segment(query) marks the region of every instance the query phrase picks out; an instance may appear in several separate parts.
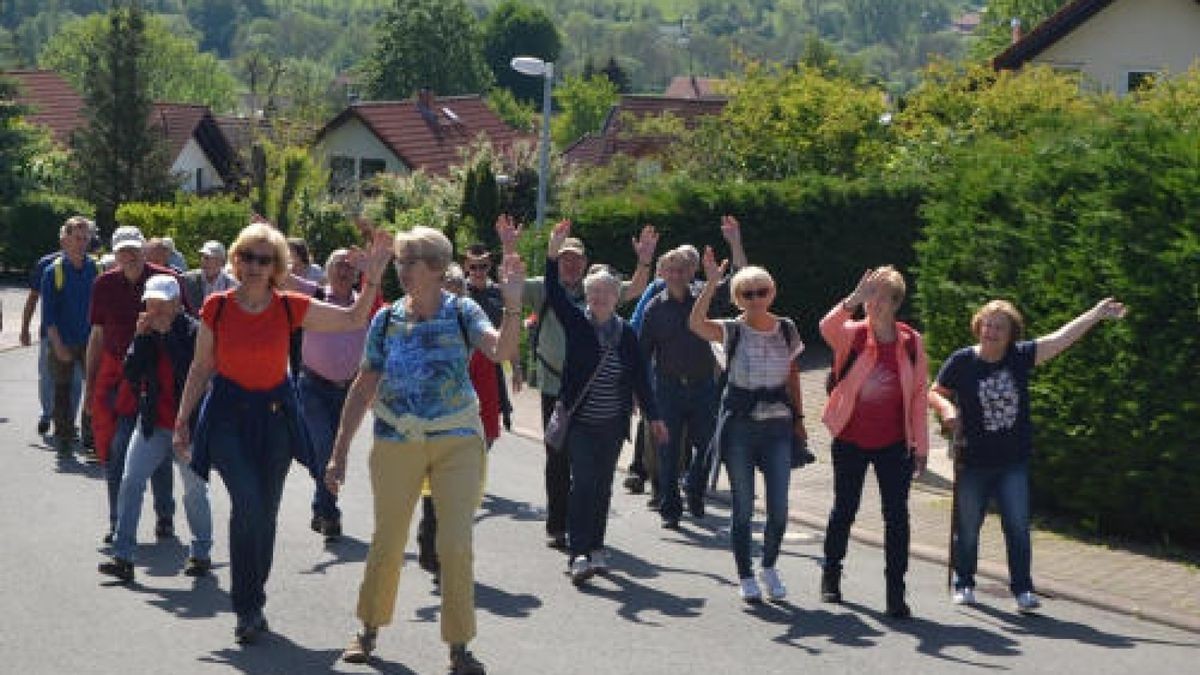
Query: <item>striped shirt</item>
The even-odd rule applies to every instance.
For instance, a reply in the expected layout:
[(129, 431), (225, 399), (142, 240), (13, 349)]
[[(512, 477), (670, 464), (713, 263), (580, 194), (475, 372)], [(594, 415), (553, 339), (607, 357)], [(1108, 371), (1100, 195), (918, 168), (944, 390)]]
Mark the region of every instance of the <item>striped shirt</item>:
[(598, 371), (586, 393), (586, 397), (576, 413), (576, 422), (593, 426), (598, 426), (610, 424), (625, 414), (626, 397), (622, 397), (620, 384), (625, 369), (614, 347), (598, 366)]

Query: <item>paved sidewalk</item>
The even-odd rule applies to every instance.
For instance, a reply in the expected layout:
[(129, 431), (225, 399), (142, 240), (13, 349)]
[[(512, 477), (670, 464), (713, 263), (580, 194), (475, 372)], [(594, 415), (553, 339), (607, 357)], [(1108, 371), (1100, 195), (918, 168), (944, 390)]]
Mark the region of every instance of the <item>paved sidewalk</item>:
[[(1200, 568), (1103, 545), (1088, 544), (1047, 531), (1033, 530), (1034, 578), (1040, 595), (1049, 598), (1062, 598), (1200, 633)], [(810, 444), (819, 461), (791, 475), (790, 519), (814, 539), (822, 536), (833, 497), (832, 467), (829, 455), (829, 434), (818, 418), (827, 397), (824, 390), (829, 355), (813, 353), (802, 374)], [(934, 434), (928, 471), (914, 486), (910, 501), (913, 556), (946, 564), (953, 467), (947, 456), (945, 441)], [(1005, 593), (1008, 580), (1004, 544), (997, 515), (987, 517), (980, 541), (980, 585)], [(882, 547), (883, 529), (879, 494), (868, 477), (853, 535), (856, 540)], [(541, 437), (540, 401), (538, 391), (527, 388), (514, 397), (514, 431), (530, 437)], [(627, 442), (620, 464), (623, 470), (629, 463), (633, 446)], [(722, 480), (716, 499), (727, 499), (727, 485)]]

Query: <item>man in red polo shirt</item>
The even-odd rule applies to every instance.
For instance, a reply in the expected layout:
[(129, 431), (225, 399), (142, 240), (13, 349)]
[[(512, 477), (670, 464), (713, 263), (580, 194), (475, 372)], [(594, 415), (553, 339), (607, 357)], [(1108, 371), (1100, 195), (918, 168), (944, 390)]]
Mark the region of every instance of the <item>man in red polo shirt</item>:
[[(91, 331), (86, 350), (84, 402), (90, 407), (97, 457), (104, 463), (108, 489), (110, 527), (104, 541), (109, 544), (116, 524), (117, 510), (116, 502), (124, 469), (126, 453), (137, 412), (136, 397), (123, 373), (124, 358), (134, 336), (137, 318), (142, 309), (142, 297), (147, 279), (156, 274), (176, 275), (172, 270), (146, 262), (143, 249), (145, 240), (138, 227), (123, 226), (116, 229), (112, 236), (112, 250), (116, 258), (116, 268), (99, 276), (93, 285), (90, 306)], [(169, 456), (152, 475), (151, 484), (157, 517), (156, 536), (173, 537), (173, 517), (172, 474)]]

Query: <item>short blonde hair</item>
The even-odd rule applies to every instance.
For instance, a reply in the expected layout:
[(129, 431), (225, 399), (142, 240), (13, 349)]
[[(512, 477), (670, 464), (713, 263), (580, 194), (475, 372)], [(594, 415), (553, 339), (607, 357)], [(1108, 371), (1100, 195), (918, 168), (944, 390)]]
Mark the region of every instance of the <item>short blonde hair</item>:
[(766, 285), (775, 290), (775, 283), (773, 278), (767, 270), (758, 266), (748, 266), (738, 271), (732, 278), (730, 282), (730, 292), (735, 305), (740, 308), (745, 309), (741, 299), (741, 291), (749, 286)]
[(1011, 302), (1000, 299), (994, 299), (983, 305), (973, 316), (970, 323), (972, 333), (978, 341), (980, 337), (983, 322), (987, 316), (994, 314), (1000, 314), (1008, 318), (1010, 330), (1009, 346), (1024, 336), (1024, 318)]
[(253, 223), (242, 229), (230, 249), (229, 258), (234, 261), (233, 272), (238, 281), (242, 281), (237, 262), (241, 252), (255, 245), (266, 243), (272, 247), (274, 257), (270, 282), (272, 286), (277, 287), (282, 286), (288, 273), (288, 265), (290, 250), (286, 239), (281, 232), (269, 224), (265, 223)]
[(397, 233), (394, 246), (395, 255), (399, 258), (411, 257), (423, 260), (433, 269), (445, 269), (452, 262), (453, 254), (453, 247), (450, 241), (441, 231), (425, 226), (416, 226), (409, 230)]
[(894, 303), (898, 308), (906, 296), (906, 284), (903, 275), (891, 265), (887, 265), (876, 268), (875, 272), (880, 275), (879, 282), (890, 291)]

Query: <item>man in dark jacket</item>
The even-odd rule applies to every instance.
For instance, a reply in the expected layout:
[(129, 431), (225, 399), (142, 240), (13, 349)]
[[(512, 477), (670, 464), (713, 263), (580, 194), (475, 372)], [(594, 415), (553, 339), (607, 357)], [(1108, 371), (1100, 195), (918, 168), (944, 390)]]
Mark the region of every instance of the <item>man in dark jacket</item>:
[[(111, 560), (99, 564), (99, 572), (127, 581), (133, 578), (133, 554), (136, 547), (136, 534), (147, 480), (171, 451), (172, 435), (182, 389), (192, 362), (198, 325), (195, 319), (181, 311), (180, 288), (174, 276), (158, 275), (147, 280), (143, 297), (146, 309), (137, 319), (135, 335), (124, 362), (124, 374), (137, 398), (137, 420), (128, 447), (117, 502), (117, 519)], [(193, 539), (185, 574), (202, 577), (211, 569), (210, 552), (212, 541), (211, 511), (207, 483), (177, 459), (184, 488), (184, 508)]]

